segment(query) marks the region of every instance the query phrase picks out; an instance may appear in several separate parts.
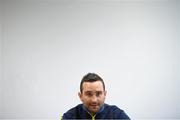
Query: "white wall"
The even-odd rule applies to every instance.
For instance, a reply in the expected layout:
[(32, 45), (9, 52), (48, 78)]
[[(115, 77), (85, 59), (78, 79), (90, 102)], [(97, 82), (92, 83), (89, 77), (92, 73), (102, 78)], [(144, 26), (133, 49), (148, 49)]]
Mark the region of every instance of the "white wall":
[(179, 54), (180, 39), (179, 32), (179, 2), (174, 0), (132, 1), (117, 0), (113, 1), (109, 0), (99, 0), (97, 1), (91, 0), (6, 0), (3, 3), (3, 23), (4, 27), (2, 44), (3, 78), (2, 84), (3, 88), (2, 99), (3, 104), (1, 110), (0, 118), (51, 118), (58, 119), (60, 114), (66, 111), (80, 102), (77, 95), (79, 88), (79, 84), (82, 76), (88, 72), (94, 72), (99, 74), (105, 80), (108, 92), (106, 102), (110, 104), (115, 104), (126, 111), (129, 116), (133, 119), (149, 119), (153, 118), (162, 119), (167, 119), (180, 118), (180, 93), (178, 88), (180, 87)]
[[(179, 39), (177, 44), (180, 46), (180, 38), (179, 40), (180, 36), (180, 21), (177, 26), (178, 26), (179, 30), (178, 28), (178, 39)], [(179, 68), (178, 66), (178, 86), (180, 85), (180, 64), (178, 64)], [(178, 61), (180, 61), (180, 47), (178, 47)], [(180, 90), (178, 90), (178, 101), (180, 101)], [(178, 8), (178, 11), (180, 11), (180, 1), (178, 1), (178, 6), (177, 4)], [(177, 14), (178, 17), (178, 21), (180, 18), (180, 12), (178, 12), (178, 16)], [(180, 103), (178, 104), (179, 108), (178, 106), (178, 111), (180, 111)], [(179, 88), (180, 87), (178, 87), (178, 88)]]
[(2, 109), (2, 1), (0, 1), (0, 115), (1, 117)]

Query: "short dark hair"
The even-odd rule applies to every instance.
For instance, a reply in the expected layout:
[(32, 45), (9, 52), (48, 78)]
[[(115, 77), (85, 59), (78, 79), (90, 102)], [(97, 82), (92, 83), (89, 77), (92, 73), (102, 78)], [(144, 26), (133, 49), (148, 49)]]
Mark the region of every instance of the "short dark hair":
[(94, 73), (89, 73), (85, 75), (82, 79), (80, 85), (80, 91), (82, 94), (83, 88), (82, 86), (84, 82), (90, 82), (101, 81), (103, 85), (103, 89), (105, 90), (105, 84), (102, 78), (98, 75)]

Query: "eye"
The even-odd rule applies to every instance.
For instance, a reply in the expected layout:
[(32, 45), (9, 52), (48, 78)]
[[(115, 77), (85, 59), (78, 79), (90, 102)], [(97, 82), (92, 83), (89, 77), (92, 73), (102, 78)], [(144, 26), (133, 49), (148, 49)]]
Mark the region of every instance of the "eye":
[(89, 92), (86, 92), (86, 95), (90, 97), (91, 96), (93, 96), (93, 93)]
[(96, 91), (96, 96), (101, 96), (102, 95), (102, 91), (98, 91), (97, 93)]

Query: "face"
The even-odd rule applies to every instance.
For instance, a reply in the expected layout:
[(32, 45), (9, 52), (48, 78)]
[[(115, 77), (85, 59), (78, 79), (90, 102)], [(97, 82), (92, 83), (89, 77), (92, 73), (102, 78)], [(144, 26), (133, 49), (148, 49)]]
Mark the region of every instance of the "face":
[(82, 86), (83, 90), (82, 93), (79, 93), (79, 96), (81, 100), (87, 109), (92, 113), (97, 113), (102, 105), (104, 104), (105, 97), (106, 95), (106, 91), (104, 91), (103, 85), (101, 81), (96, 81), (94, 82), (84, 82)]

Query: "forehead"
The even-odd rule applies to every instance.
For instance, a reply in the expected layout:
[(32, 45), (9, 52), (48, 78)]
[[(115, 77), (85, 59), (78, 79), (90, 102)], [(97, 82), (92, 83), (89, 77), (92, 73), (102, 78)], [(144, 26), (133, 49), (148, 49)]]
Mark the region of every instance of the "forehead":
[(97, 81), (93, 82), (84, 82), (82, 86), (83, 87), (83, 91), (104, 91), (102, 82), (100, 81)]

